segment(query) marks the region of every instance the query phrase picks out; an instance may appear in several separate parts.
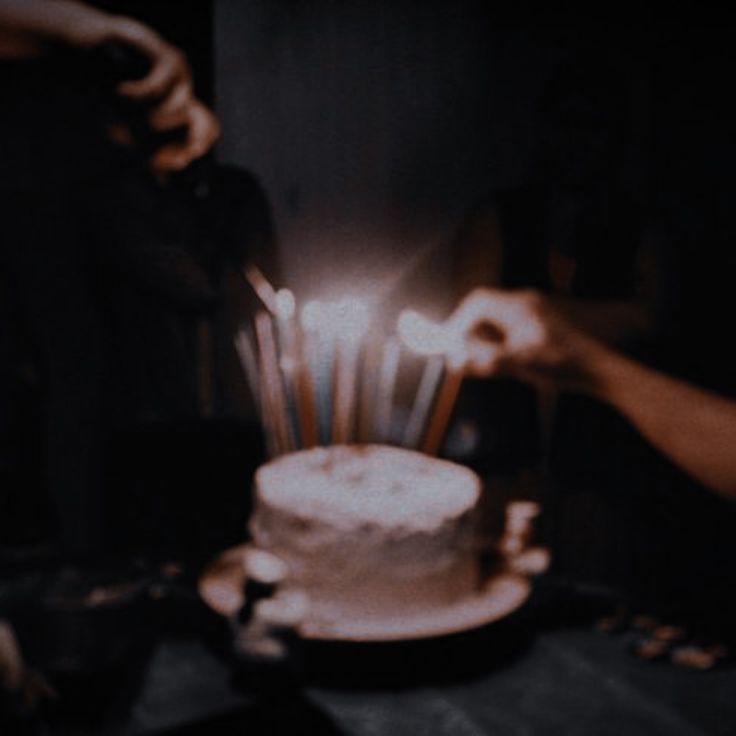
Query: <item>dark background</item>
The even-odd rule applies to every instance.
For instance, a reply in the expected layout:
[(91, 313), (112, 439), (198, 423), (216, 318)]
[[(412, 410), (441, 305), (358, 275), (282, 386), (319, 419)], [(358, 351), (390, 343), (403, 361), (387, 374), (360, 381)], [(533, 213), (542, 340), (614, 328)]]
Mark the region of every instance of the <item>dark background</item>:
[[(284, 2), (221, 0), (215, 3), (215, 102), (224, 128), (218, 156), (254, 170), (268, 193), (276, 217), (286, 282), (302, 299), (344, 292), (379, 296), (387, 315), (408, 304), (440, 316), (452, 307), (450, 242), (464, 215), (489, 192), (513, 188), (525, 179), (538, 138), (537, 109), (544, 86), (565, 64), (590, 58), (610, 68), (624, 82), (626, 142), (623, 161), (625, 187), (662, 234), (678, 302), (677, 324), (660, 351), (648, 357), (654, 364), (725, 393), (733, 393), (735, 367), (729, 356), (734, 275), (733, 220), (735, 155), (730, 84), (735, 70), (734, 29), (703, 6), (685, 8), (667, 20), (635, 15), (607, 23), (549, 14), (531, 14), (523, 22), (508, 9), (482, 2)], [(589, 582), (620, 585), (645, 606), (686, 599), (687, 605), (721, 607), (733, 560), (733, 510), (641, 447), (606, 447), (594, 478), (580, 481), (575, 496), (557, 488), (549, 498), (550, 538), (557, 551), (558, 571)]]
[[(736, 32), (704, 9), (691, 8), (666, 22), (640, 17), (641, 24), (587, 22), (546, 14), (520, 20), (498, 7), (479, 2), (382, 2), (193, 1), (182, 2), (99, 3), (114, 9), (125, 9), (152, 23), (190, 54), (200, 96), (213, 103), (224, 128), (216, 155), (219, 161), (249, 169), (264, 187), (275, 216), (285, 283), (302, 299), (346, 293), (377, 296), (388, 314), (409, 303), (435, 315), (446, 313), (453, 301), (450, 279), (451, 240), (465, 213), (490, 192), (513, 187), (524, 179), (538, 135), (535, 114), (543, 87), (565, 63), (584, 57), (601, 59), (620, 75), (626, 86), (627, 145), (624, 154), (625, 182), (635, 200), (665, 229), (681, 273), (687, 273), (686, 319), (681, 326), (677, 354), (660, 361), (675, 371), (728, 393), (733, 390), (733, 363), (729, 361), (734, 267), (733, 245), (734, 149), (731, 97)], [(707, 536), (712, 526), (687, 524), (693, 508), (705, 506), (725, 523), (730, 517), (700, 488), (682, 505), (671, 505), (665, 488), (651, 503), (644, 524), (657, 523), (656, 504), (666, 504), (673, 521), (668, 541)], [(42, 464), (38, 444), (16, 436), (3, 449), (15, 478), (36, 477)], [(606, 512), (581, 504), (567, 527), (572, 542), (597, 537)], [(28, 423), (38, 426), (37, 416), (26, 412)], [(594, 563), (585, 572), (597, 576)], [(6, 519), (16, 511), (6, 506)]]
[[(700, 102), (691, 99), (704, 80), (721, 73), (730, 32), (671, 25), (635, 28), (595, 24), (579, 26), (532, 17), (527, 24), (508, 19), (497, 7), (477, 2), (325, 2), (281, 3), (220, 1), (215, 4), (216, 100), (224, 131), (219, 156), (253, 169), (266, 187), (277, 216), (289, 286), (309, 296), (331, 288), (373, 289), (374, 281), (393, 278), (404, 264), (414, 264), (414, 277), (401, 291), (438, 312), (449, 307), (442, 299), (447, 252), (440, 246), (450, 238), (463, 214), (486, 192), (512, 187), (524, 178), (536, 133), (535, 115), (541, 89), (562, 65), (582, 54), (594, 54), (617, 71), (627, 85), (629, 146), (626, 154), (629, 186), (640, 200), (654, 197), (657, 178), (652, 157), (682, 156), (682, 141), (666, 139), (690, 133), (679, 128), (701, 122)], [(712, 132), (698, 131), (686, 146), (700, 145)]]
[[(625, 82), (627, 143), (623, 156), (626, 188), (661, 230), (682, 285), (680, 319), (667, 353), (649, 356), (658, 365), (732, 395), (736, 368), (730, 356), (733, 331), (735, 154), (731, 97), (736, 62), (736, 30), (701, 5), (686, 7), (667, 20), (630, 14), (614, 23), (559, 16), (556, 11), (513, 19), (513, 9), (480, 2), (317, 0), (184, 0), (120, 2), (107, 0), (99, 5), (138, 15), (188, 52), (201, 98), (213, 104), (224, 127), (216, 159), (251, 171), (264, 187), (275, 216), (285, 285), (302, 299), (351, 293), (379, 297), (387, 316), (408, 303), (440, 316), (452, 307), (452, 237), (466, 213), (491, 192), (515, 187), (525, 179), (539, 134), (535, 115), (543, 88), (568, 61), (595, 57), (612, 67)], [(733, 633), (735, 509), (639, 446), (606, 448), (609, 465), (597, 465), (597, 478), (548, 485), (544, 501), (556, 573), (579, 583), (619, 587), (644, 611), (678, 615), (708, 633), (714, 616), (721, 632)], [(133, 427), (113, 465), (130, 497), (156, 497), (156, 514), (143, 519), (144, 535), (163, 537), (179, 552), (196, 540), (209, 551), (223, 544), (223, 516), (228, 515), (234, 537), (242, 533), (245, 465), (258, 462), (260, 448), (241, 426), (212, 417), (154, 427)], [(520, 708), (543, 724), (561, 714), (610, 713), (613, 729), (625, 703), (642, 703), (648, 719), (661, 712), (612, 675), (612, 661), (627, 671), (635, 667), (583, 640), (577, 646), (565, 640), (536, 649), (543, 655), (506, 688), (477, 686), (478, 709), (492, 719), (494, 708)], [(3, 545), (37, 540), (40, 516), (51, 513), (45, 494), (42, 393), (31, 376), (2, 419), (0, 443), (0, 535)], [(656, 687), (693, 704), (708, 685), (671, 687), (666, 676)], [(177, 667), (163, 681), (175, 687), (200, 666)], [(370, 724), (377, 706), (355, 700), (355, 718)], [(422, 691), (417, 697), (422, 722), (437, 715)], [(413, 718), (400, 699), (390, 693), (397, 719)], [(485, 466), (491, 494), (501, 494), (492, 463)], [(351, 701), (338, 698), (337, 707), (350, 716)], [(11, 95), (30, 103), (27, 90), (15, 89)], [(524, 707), (530, 692), (537, 710)], [(585, 688), (598, 681), (599, 695)], [(173, 527), (185, 531), (170, 541)]]

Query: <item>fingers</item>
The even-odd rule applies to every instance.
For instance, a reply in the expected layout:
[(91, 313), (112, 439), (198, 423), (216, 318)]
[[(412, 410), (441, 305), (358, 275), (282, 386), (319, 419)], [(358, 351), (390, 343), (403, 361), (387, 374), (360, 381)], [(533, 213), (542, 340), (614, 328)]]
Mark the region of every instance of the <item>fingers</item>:
[(494, 289), (477, 289), (469, 294), (460, 304), (448, 322), (448, 326), (460, 334), (468, 335), (484, 324), (491, 324), (505, 334), (515, 328), (523, 317), (524, 304), (519, 300), (525, 298), (520, 293), (510, 292)]
[(218, 120), (212, 112), (200, 102), (195, 100), (189, 106), (185, 122), (187, 128), (187, 132), (185, 140), (164, 145), (152, 157), (151, 164), (154, 170), (163, 173), (179, 171), (185, 168), (194, 160), (205, 154), (212, 146), (220, 135), (220, 128)]
[(479, 376), (510, 375), (527, 380), (537, 372), (539, 362), (547, 358), (550, 350), (550, 325), (547, 307), (542, 296), (533, 291), (507, 291), (485, 288), (474, 291), (463, 300), (446, 324), (451, 332), (463, 343), (464, 365), (466, 372)]
[(493, 289), (480, 289), (473, 292), (463, 300), (448, 322), (449, 329), (467, 340), (472, 337), (479, 337), (482, 331), (495, 333), (494, 339), (485, 339), (486, 343), (503, 344), (506, 350), (521, 351), (543, 342), (546, 331), (542, 316), (544, 309), (540, 296), (531, 291), (504, 291)]
[(156, 131), (165, 131), (182, 127), (186, 132), (185, 140), (166, 144), (157, 150), (151, 160), (151, 166), (156, 172), (164, 173), (182, 170), (209, 150), (220, 135), (220, 126), (214, 114), (194, 97), (191, 70), (184, 54), (160, 36), (150, 27), (133, 19), (121, 17), (116, 18), (108, 38), (126, 43), (139, 51), (152, 62), (148, 73), (141, 79), (127, 80), (118, 85), (117, 90), (119, 94), (134, 100), (156, 100), (156, 104), (149, 117), (150, 127)]
[(127, 80), (118, 85), (117, 92), (123, 96), (138, 100), (162, 97), (168, 94), (178, 84), (185, 82), (191, 84), (191, 73), (185, 56), (178, 48), (169, 43), (150, 27), (133, 19), (125, 18), (117, 18), (108, 35), (111, 40), (116, 40), (131, 46), (148, 58), (151, 64), (147, 74), (140, 79)]
[(149, 72), (143, 78), (136, 80), (127, 80), (118, 85), (117, 92), (123, 96), (133, 99), (146, 99), (164, 97), (178, 83), (185, 82), (191, 84), (191, 75), (187, 61), (183, 54), (174, 47), (164, 42), (154, 51), (155, 55), (149, 56), (152, 62)]
[(500, 373), (502, 368), (501, 360), (502, 356), (502, 349), (499, 345), (490, 343), (484, 340), (470, 338), (466, 341), (465, 348), (465, 360), (464, 367), (466, 372), (472, 375), (486, 377)]
[(175, 86), (164, 100), (153, 111), (149, 117), (150, 126), (155, 130), (168, 130), (189, 124), (190, 108), (194, 99), (192, 87), (188, 79), (182, 81)]

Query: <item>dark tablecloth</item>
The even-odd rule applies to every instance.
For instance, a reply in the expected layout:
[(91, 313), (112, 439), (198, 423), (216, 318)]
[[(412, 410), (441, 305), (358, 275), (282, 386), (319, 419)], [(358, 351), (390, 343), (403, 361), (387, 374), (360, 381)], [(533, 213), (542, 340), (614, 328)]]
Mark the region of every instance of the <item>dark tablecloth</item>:
[[(330, 659), (321, 657), (318, 645), (310, 655), (323, 660), (322, 677), (306, 685), (300, 696), (262, 702), (232, 686), (229, 669), (197, 641), (169, 640), (161, 644), (150, 661), (141, 690), (124, 731), (129, 736), (156, 734), (258, 734), (262, 733), (341, 734), (348, 736), (537, 736), (732, 736), (736, 731), (736, 666), (729, 665), (705, 672), (679, 669), (670, 664), (641, 661), (629, 653), (630, 634), (603, 634), (588, 621), (565, 626), (545, 624), (536, 613), (531, 602), (514, 631), (499, 628), (497, 635), (471, 642), (477, 664), (464, 675), (461, 668), (451, 676), (431, 672), (435, 649), (427, 648), (426, 668), (421, 668), (422, 648), (410, 651), (421, 662), (414, 683), (410, 676), (401, 683), (381, 684), (380, 678), (362, 686), (351, 684), (350, 675), (365, 665), (364, 650), (335, 661), (336, 671), (324, 678)], [(520, 630), (526, 632), (514, 643), (510, 641)], [(405, 658), (400, 648), (395, 656)], [(390, 650), (384, 662), (391, 662)]]

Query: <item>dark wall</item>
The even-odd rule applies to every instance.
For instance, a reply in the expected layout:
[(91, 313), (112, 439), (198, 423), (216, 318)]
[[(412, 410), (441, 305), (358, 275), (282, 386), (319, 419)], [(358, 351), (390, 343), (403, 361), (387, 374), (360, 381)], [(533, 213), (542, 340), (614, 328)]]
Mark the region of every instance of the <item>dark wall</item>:
[[(399, 292), (438, 310), (443, 308), (446, 256), (441, 250), (465, 209), (488, 190), (513, 184), (525, 171), (534, 129), (534, 108), (541, 85), (559, 64), (582, 47), (596, 47), (601, 41), (598, 31), (557, 28), (529, 28), (502, 23), (479, 2), (291, 2), (219, 0), (215, 5), (217, 104), (225, 128), (220, 150), (222, 158), (249, 167), (261, 178), (272, 200), (283, 241), (283, 253), (289, 285), (301, 293), (318, 295), (334, 287), (375, 291), (374, 280), (389, 279), (392, 286), (405, 264), (414, 263), (414, 278), (403, 283)], [(632, 67), (627, 39), (606, 42), (612, 58), (629, 81), (639, 79)]]
[[(331, 1), (217, 0), (215, 14), (217, 102), (224, 129), (220, 156), (253, 170), (262, 180), (275, 210), (288, 284), (301, 296), (320, 296), (335, 290), (370, 291), (397, 307), (408, 301), (434, 312), (446, 311), (450, 302), (448, 241), (467, 209), (488, 192), (516, 185), (527, 173), (537, 135), (534, 119), (543, 88), (567, 62), (585, 56), (605, 62), (624, 82), (626, 145), (623, 154), (626, 186), (661, 232), (669, 260), (667, 273), (680, 305), (668, 339), (673, 355), (657, 360), (692, 379), (732, 390), (734, 371), (723, 336), (731, 334), (733, 281), (736, 276), (734, 210), (736, 189), (735, 120), (730, 111), (736, 34), (731, 26), (699, 26), (706, 11), (691, 8), (688, 17), (638, 27), (567, 24), (511, 24), (481, 2)], [(712, 539), (732, 540), (732, 532), (716, 533), (716, 519), (731, 519), (703, 489), (675, 491), (684, 479), (663, 473), (649, 487), (600, 521), (596, 510), (571, 497), (568, 536), (570, 568), (587, 577), (610, 580), (612, 569), (628, 568), (621, 578), (625, 587), (658, 590), (647, 575), (662, 577), (675, 550), (682, 559), (671, 570), (688, 570), (688, 585), (715, 565), (679, 542), (686, 534), (702, 539), (698, 549), (729, 550)], [(581, 573), (579, 560), (594, 559), (585, 528), (616, 562), (595, 560)]]

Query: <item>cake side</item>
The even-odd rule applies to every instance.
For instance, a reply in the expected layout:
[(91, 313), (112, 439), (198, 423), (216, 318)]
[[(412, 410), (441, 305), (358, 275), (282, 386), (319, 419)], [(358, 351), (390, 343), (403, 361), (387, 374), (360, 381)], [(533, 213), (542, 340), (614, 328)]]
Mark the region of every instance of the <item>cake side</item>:
[(473, 592), (478, 583), (476, 536), (476, 516), (481, 488), (479, 477), (466, 468), (411, 451), (391, 447), (362, 446), (323, 448), (295, 453), (263, 466), (256, 475), (256, 504), (250, 527), (256, 545), (280, 556), (289, 568), (289, 584), (304, 589), (310, 597), (314, 616), (322, 621), (347, 616), (367, 618), (400, 615), (449, 603)]

